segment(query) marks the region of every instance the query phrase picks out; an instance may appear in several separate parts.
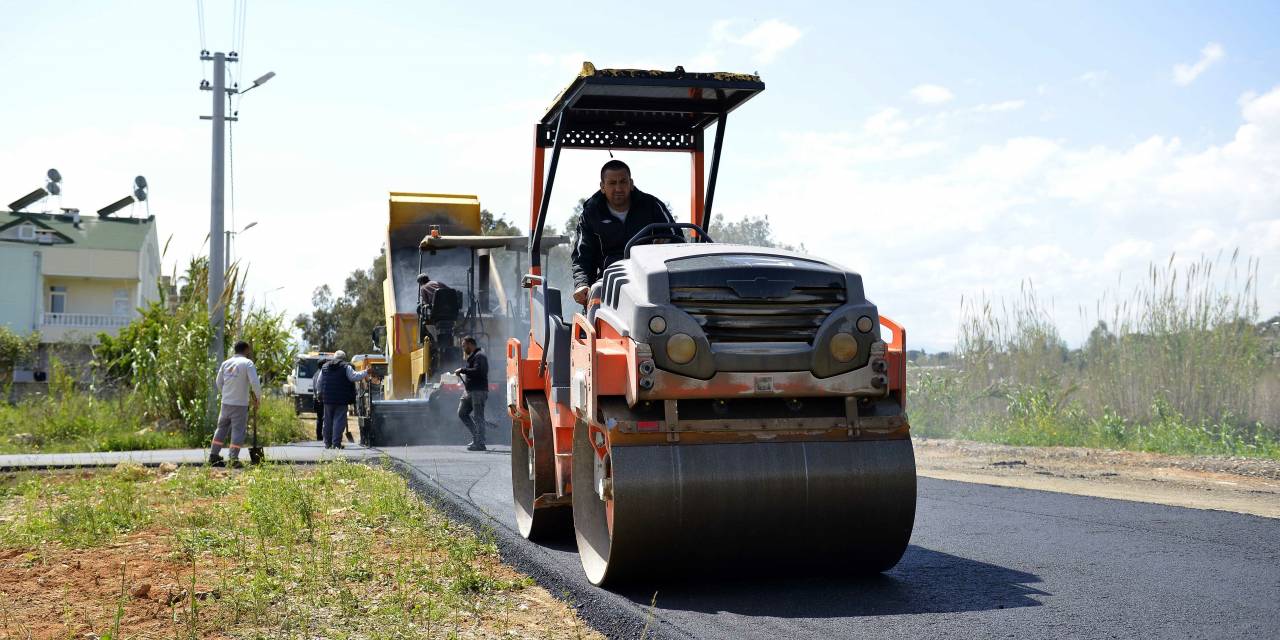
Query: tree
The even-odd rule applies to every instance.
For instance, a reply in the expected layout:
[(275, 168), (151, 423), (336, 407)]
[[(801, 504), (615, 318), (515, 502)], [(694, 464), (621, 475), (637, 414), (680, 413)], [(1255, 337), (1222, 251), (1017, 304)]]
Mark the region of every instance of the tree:
[(302, 331), (304, 340), (314, 348), (323, 351), (334, 351), (340, 349), (352, 355), (370, 351), (373, 347), (370, 337), (373, 328), (385, 324), (383, 282), (386, 278), (385, 252), (381, 252), (368, 269), (356, 269), (345, 280), (342, 296), (335, 298), (328, 285), (323, 285), (315, 290), (312, 300), (314, 310), (309, 314), (300, 314), (293, 323)]
[(494, 214), (486, 209), (481, 211), (481, 231), (483, 235), (506, 235), (517, 236), (522, 235), (520, 228), (507, 220), (505, 214)]
[(314, 349), (325, 351), (332, 351), (336, 342), (337, 330), (337, 317), (334, 311), (334, 302), (332, 292), (329, 286), (325, 284), (315, 289), (312, 296), (312, 302), (314, 309), (311, 314), (299, 314), (294, 321), (294, 325), (300, 329), (302, 333), (303, 340)]
[(729, 222), (722, 216), (713, 219), (711, 228), (706, 231), (716, 242), (804, 251), (804, 244), (797, 246), (784, 243), (778, 241), (772, 228), (771, 221), (767, 215), (756, 217), (749, 215), (741, 219)]
[[(207, 260), (194, 257), (186, 268), (185, 286), (178, 296), (178, 304), (172, 307), (161, 301), (153, 301), (140, 311), (140, 316), (113, 336), (106, 333), (98, 334), (99, 344), (94, 349), (94, 366), (112, 385), (129, 390), (141, 401), (146, 416), (153, 419), (179, 419), (191, 443), (203, 443), (212, 430), (206, 405), (217, 361), (208, 354), (212, 333), (207, 306)], [(242, 296), (237, 294), (225, 317), (226, 344), (228, 348), (237, 340), (244, 339), (253, 343), (258, 372), (265, 386), (273, 386), (284, 379), (291, 367), (294, 354), (285, 318), (262, 309), (244, 308)], [(240, 291), (240, 276), (233, 271), (227, 282), (228, 291)]]
[(22, 336), (12, 331), (7, 327), (0, 324), (0, 385), (8, 384), (11, 373), (16, 366), (25, 362), (35, 351), (39, 342), (39, 333), (33, 332), (27, 336)]

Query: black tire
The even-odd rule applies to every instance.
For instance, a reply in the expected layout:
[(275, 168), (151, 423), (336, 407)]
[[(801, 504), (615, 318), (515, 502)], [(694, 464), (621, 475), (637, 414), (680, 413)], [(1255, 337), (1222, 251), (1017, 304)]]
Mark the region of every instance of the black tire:
[(539, 496), (555, 492), (554, 450), (552, 444), (552, 429), (547, 403), (543, 394), (536, 393), (527, 395), (526, 402), (529, 409), (534, 444), (531, 450), (523, 435), (520, 422), (513, 418), (511, 434), (511, 454), (513, 498), (518, 529), (523, 537), (535, 542), (566, 538), (572, 530), (572, 510), (567, 506), (536, 508), (535, 501)]

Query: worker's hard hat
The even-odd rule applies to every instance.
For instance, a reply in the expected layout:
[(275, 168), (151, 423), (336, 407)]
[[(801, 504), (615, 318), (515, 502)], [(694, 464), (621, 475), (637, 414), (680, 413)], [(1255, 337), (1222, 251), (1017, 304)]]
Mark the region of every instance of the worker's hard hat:
[(343, 361), (346, 359), (346, 355), (344, 351), (339, 350), (334, 353), (333, 358), (336, 361)]
[(425, 273), (420, 273), (417, 277), (417, 282), (420, 284), (424, 284), (430, 280), (429, 276)]

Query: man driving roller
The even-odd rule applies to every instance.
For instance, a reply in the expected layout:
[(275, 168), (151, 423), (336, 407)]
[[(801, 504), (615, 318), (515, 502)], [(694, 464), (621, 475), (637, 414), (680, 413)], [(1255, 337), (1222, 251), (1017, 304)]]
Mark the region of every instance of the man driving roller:
[[(628, 165), (618, 160), (611, 160), (601, 167), (600, 189), (586, 201), (575, 234), (576, 239), (572, 252), (572, 272), (575, 284), (573, 299), (584, 306), (587, 302), (590, 288), (600, 277), (604, 269), (622, 257), (626, 243), (651, 223), (674, 223), (674, 219), (664, 204), (658, 198), (634, 188)], [(678, 239), (677, 231), (659, 231), (655, 235), (669, 239)]]

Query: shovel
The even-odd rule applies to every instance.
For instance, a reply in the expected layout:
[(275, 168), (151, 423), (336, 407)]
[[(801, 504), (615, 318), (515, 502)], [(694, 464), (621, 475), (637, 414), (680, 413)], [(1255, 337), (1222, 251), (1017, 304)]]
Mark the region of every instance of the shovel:
[(264, 449), (260, 446), (258, 438), (258, 408), (254, 407), (251, 414), (251, 419), (253, 426), (253, 443), (249, 450), (250, 462), (253, 465), (260, 465), (265, 459)]

